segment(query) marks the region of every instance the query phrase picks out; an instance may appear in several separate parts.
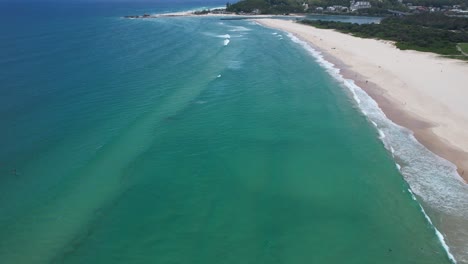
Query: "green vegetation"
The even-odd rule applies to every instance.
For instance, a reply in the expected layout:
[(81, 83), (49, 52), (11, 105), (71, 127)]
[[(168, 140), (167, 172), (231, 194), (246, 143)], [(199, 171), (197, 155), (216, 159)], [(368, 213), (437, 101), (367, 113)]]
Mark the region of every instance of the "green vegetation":
[[(411, 16), (399, 17), (388, 17), (382, 20), (380, 24), (362, 24), (362, 25), (340, 22), (303, 20), (302, 23), (321, 28), (334, 29), (346, 33), (350, 33), (356, 36), (367, 38), (375, 38), (395, 41), (398, 48), (403, 50), (408, 49), (421, 51), (432, 52), (444, 55), (462, 55), (457, 48), (458, 43), (468, 43), (468, 18), (450, 17), (444, 15), (424, 14)], [(462, 44), (464, 50), (466, 44)]]
[[(430, 7), (436, 8), (442, 12), (446, 12), (454, 8), (458, 8), (464, 10), (468, 9), (468, 0), (405, 0), (401, 2), (398, 0), (365, 0), (371, 3), (371, 8), (360, 9), (349, 12), (350, 0), (241, 0), (236, 3), (226, 3), (227, 11), (239, 13), (243, 12), (248, 13), (275, 14), (302, 13), (316, 13), (333, 14), (345, 12), (350, 15), (385, 16), (393, 15), (393, 11), (409, 12), (411, 13), (428, 12)], [(339, 6), (336, 10), (328, 10), (325, 8), (334, 6)], [(417, 10), (408, 6), (416, 7), (422, 5), (422, 9)], [(320, 6), (324, 10), (317, 10)], [(304, 4), (307, 4), (307, 10)]]
[(417, 15), (407, 16), (401, 18), (402, 23), (407, 24), (405, 25), (419, 26), (438, 29), (449, 30), (463, 31), (468, 32), (468, 18), (453, 17), (447, 16), (441, 13), (422, 13)]
[(468, 54), (468, 43), (461, 43), (457, 45), (460, 47), (461, 51), (467, 54)]
[(242, 0), (234, 4), (228, 3), (226, 10), (230, 12), (237, 12), (235, 13), (244, 12), (249, 13), (253, 12), (257, 10), (262, 14), (282, 14), (293, 13), (304, 12), (304, 8), (302, 5), (303, 1), (295, 0)]
[[(351, 4), (349, 0), (242, 0), (234, 4), (226, 3), (227, 11), (232, 12), (241, 13), (239, 12), (251, 13), (256, 10), (263, 14), (277, 14), (294, 13), (315, 12), (315, 7), (324, 7), (336, 5), (347, 7)], [(406, 7), (397, 0), (367, 0), (372, 4), (372, 8), (359, 10), (354, 14), (380, 15), (388, 13), (387, 9), (406, 11)], [(305, 10), (303, 4), (308, 4), (309, 9)]]
[(409, 0), (404, 2), (412, 3), (412, 5), (417, 6), (426, 6), (439, 7), (448, 6), (459, 5), (463, 8), (468, 6), (468, 0)]
[[(361, 25), (341, 22), (325, 21), (313, 21), (305, 20), (301, 22), (321, 28), (328, 28), (366, 38), (377, 38), (395, 41), (398, 48), (432, 52), (448, 56), (456, 56), (465, 58), (468, 51), (468, 18), (447, 16), (441, 13), (422, 13), (415, 15), (400, 17), (387, 17), (379, 24), (365, 24)], [(284, 14), (305, 12), (303, 4), (308, 3), (310, 12), (316, 8), (336, 5), (349, 6), (349, 0), (242, 0), (234, 4), (227, 3), (227, 11), (239, 13)], [(359, 10), (352, 14), (383, 15), (388, 13), (388, 9), (405, 11), (406, 7), (397, 0), (369, 0), (373, 8)], [(437, 6), (455, 5), (468, 6), (468, 0), (407, 0), (414, 5)]]
[(193, 13), (197, 15), (202, 15), (209, 14), (211, 11), (208, 9), (202, 9), (204, 10), (196, 11)]
[[(358, 10), (356, 13), (379, 14), (388, 14), (387, 8), (388, 9), (403, 11), (407, 11), (407, 8), (403, 5), (397, 0), (358, 0), (361, 1), (369, 1), (372, 6), (372, 8)], [(338, 5), (349, 7), (351, 2), (348, 0), (310, 0), (308, 2), (310, 7), (324, 7)]]

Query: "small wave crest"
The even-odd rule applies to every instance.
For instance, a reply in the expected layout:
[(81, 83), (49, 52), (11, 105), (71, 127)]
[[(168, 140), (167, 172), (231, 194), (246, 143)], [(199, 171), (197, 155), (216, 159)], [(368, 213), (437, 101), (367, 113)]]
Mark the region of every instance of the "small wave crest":
[(230, 26), (231, 29), (228, 31), (235, 32), (240, 32), (247, 31), (251, 31), (251, 29), (241, 26)]
[(384, 132), (382, 131), (384, 130), (378, 129), (379, 137), (380, 139), (384, 139), (386, 136)]
[[(463, 230), (468, 222), (468, 186), (463, 183), (456, 170), (455, 165), (431, 152), (416, 139), (411, 131), (396, 124), (387, 117), (372, 98), (352, 80), (344, 78), (339, 69), (333, 64), (324, 59), (320, 52), (311, 47), (308, 43), (299, 39), (289, 32), (288, 37), (294, 42), (306, 49), (329, 74), (347, 88), (355, 102), (361, 111), (377, 130), (380, 139), (397, 161), (396, 166), (410, 187), (413, 198), (419, 197), (424, 205), (431, 209), (430, 212), (445, 219), (444, 226), (451, 226), (449, 230), (444, 230), (451, 235), (445, 236), (434, 226), (435, 232), (450, 259), (455, 263), (457, 263), (446, 242), (457, 241), (453, 248), (468, 248), (468, 236), (461, 237), (452, 230)], [(468, 258), (468, 252), (458, 251), (455, 255), (462, 260)], [(422, 212), (431, 224), (433, 223), (420, 204)]]
[(230, 40), (229, 39), (225, 39), (224, 42), (224, 46), (227, 46), (230, 42)]
[(396, 169), (397, 167), (398, 171), (401, 171), (401, 165), (397, 163), (395, 163), (396, 165)]

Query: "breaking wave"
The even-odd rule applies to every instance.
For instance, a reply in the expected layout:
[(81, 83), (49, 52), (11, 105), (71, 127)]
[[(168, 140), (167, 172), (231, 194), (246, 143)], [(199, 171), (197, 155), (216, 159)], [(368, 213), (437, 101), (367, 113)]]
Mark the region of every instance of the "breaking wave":
[[(444, 219), (444, 226), (450, 226), (443, 235), (433, 224), (435, 232), (451, 261), (457, 263), (450, 250), (458, 248), (454, 254), (460, 261), (468, 261), (468, 252), (462, 248), (468, 248), (468, 235), (458, 233), (453, 230), (464, 230), (468, 221), (468, 188), (457, 173), (455, 165), (431, 152), (414, 137), (413, 132), (396, 124), (387, 118), (376, 102), (362, 89), (355, 84), (353, 80), (344, 78), (339, 69), (323, 58), (322, 54), (289, 32), (288, 37), (294, 42), (305, 48), (326, 71), (347, 89), (361, 111), (376, 129), (380, 139), (392, 155), (398, 169), (410, 187), (410, 191), (414, 199), (419, 198), (421, 210), (428, 222), (432, 224), (429, 215)], [(428, 215), (423, 206), (431, 210)], [(451, 244), (451, 239), (458, 242)], [(450, 249), (447, 244), (451, 245)]]
[(230, 26), (231, 29), (228, 31), (235, 32), (240, 32), (247, 31), (251, 31), (251, 29), (241, 26)]

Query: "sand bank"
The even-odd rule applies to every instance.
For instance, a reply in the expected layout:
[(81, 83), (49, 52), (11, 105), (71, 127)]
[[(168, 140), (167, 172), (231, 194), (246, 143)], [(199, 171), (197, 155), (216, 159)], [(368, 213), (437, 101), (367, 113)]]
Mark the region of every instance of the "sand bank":
[(302, 14), (278, 15), (265, 15), (257, 14), (259, 15), (251, 14), (238, 14), (229, 12), (225, 12), (213, 11), (213, 9), (208, 13), (195, 13), (202, 10), (195, 10), (175, 12), (165, 13), (148, 14), (138, 15), (132, 15), (124, 16), (124, 18), (137, 19), (145, 19), (175, 17), (212, 17), (229, 18), (244, 19), (269, 18), (280, 17), (299, 18), (306, 17)]
[(344, 76), (354, 80), (374, 98), (389, 118), (396, 123), (408, 128), (414, 132), (417, 139), (429, 149), (440, 156), (454, 163), (458, 168), (459, 173), (467, 182), (468, 178), (468, 63), (452, 59), (446, 59), (434, 54), (414, 51), (403, 51), (396, 48), (391, 42), (371, 39), (358, 38), (331, 30), (319, 29), (291, 21), (270, 19), (262, 19), (256, 21), (265, 26), (287, 31), (306, 41), (323, 52), (327, 59), (338, 65), (342, 69)]

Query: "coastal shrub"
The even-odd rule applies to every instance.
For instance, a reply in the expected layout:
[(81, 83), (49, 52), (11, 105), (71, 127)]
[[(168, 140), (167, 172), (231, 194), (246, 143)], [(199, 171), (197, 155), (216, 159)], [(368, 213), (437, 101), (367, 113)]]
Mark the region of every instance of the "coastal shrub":
[(461, 43), (458, 45), (461, 50), (465, 53), (468, 54), (468, 43)]
[(314, 26), (319, 28), (334, 29), (346, 33), (350, 33), (358, 37), (383, 39), (396, 41), (396, 46), (401, 49), (408, 49), (422, 51), (432, 52), (445, 55), (461, 55), (457, 48), (458, 43), (468, 43), (468, 18), (455, 18), (437, 14), (424, 14), (399, 18), (397, 17), (389, 17), (382, 20), (380, 24), (364, 24), (360, 25), (342, 22), (330, 21), (321, 21), (303, 20), (302, 23)]
[(257, 9), (263, 14), (283, 14), (304, 12), (304, 8), (302, 5), (303, 1), (289, 0), (242, 0), (234, 4), (227, 5), (227, 11), (232, 12), (240, 13), (241, 12), (250, 13)]

